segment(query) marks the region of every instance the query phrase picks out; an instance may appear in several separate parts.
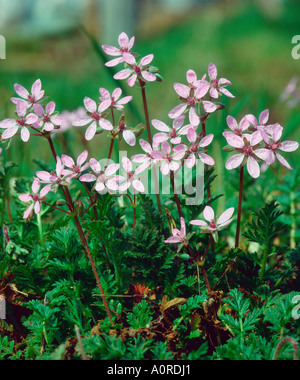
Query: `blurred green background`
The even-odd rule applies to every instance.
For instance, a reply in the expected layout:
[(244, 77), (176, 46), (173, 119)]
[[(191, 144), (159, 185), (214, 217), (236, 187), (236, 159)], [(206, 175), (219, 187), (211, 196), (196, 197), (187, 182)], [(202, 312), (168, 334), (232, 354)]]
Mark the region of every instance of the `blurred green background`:
[[(155, 57), (153, 64), (158, 67), (164, 79), (163, 83), (155, 83), (147, 88), (150, 118), (169, 122), (168, 112), (179, 103), (173, 87), (174, 82), (186, 83), (186, 71), (193, 68), (201, 78), (207, 71), (208, 63), (216, 63), (220, 76), (232, 80), (230, 91), (236, 95), (235, 99), (222, 99), (228, 108), (213, 115), (208, 123), (207, 132), (216, 134), (211, 153), (217, 161), (215, 189), (225, 192), (230, 203), (230, 189), (224, 189), (224, 179), (234, 175), (224, 171), (224, 161), (228, 155), (221, 150), (225, 143), (222, 133), (226, 126), (226, 118), (229, 113), (239, 119), (250, 112), (258, 116), (266, 108), (270, 109), (270, 123), (278, 122), (284, 126), (284, 139), (298, 140), (300, 121), (299, 108), (290, 109), (279, 97), (292, 77), (300, 75), (300, 61), (292, 58), (292, 37), (300, 33), (300, 2), (291, 0), (219, 1), (181, 0), (130, 0), (50, 1), (51, 5), (39, 0), (24, 0), (25, 11), (11, 12), (15, 1), (0, 0), (0, 8), (3, 12), (0, 18), (0, 34), (6, 37), (6, 60), (0, 60), (0, 120), (14, 115), (14, 106), (9, 100), (14, 94), (13, 83), (18, 83), (29, 89), (37, 78), (41, 79), (47, 96), (56, 102), (58, 111), (72, 111), (82, 106), (84, 97), (88, 96), (97, 100), (99, 87), (104, 87), (111, 91), (119, 85), (113, 79), (83, 28), (97, 41), (98, 45), (109, 44), (117, 45), (117, 37), (121, 30), (136, 36), (135, 50), (142, 55), (153, 53)], [(8, 158), (21, 164), (15, 171), (15, 175), (32, 176), (38, 166), (31, 160), (39, 158), (53, 164), (45, 141), (38, 141), (33, 136), (27, 144), (21, 143), (16, 136), (9, 150), (4, 153)], [(65, 134), (56, 136), (60, 143), (59, 152), (78, 155), (87, 145), (93, 157), (100, 159), (107, 156), (109, 142), (103, 133), (87, 144), (83, 138), (86, 127), (68, 130)], [(128, 124), (135, 125), (144, 121), (139, 88), (131, 88), (123, 81), (128, 94), (134, 95), (134, 103), (139, 110), (141, 119), (134, 113), (128, 112)], [(267, 176), (281, 180), (288, 173), (278, 165), (273, 171), (269, 170)], [(292, 166), (296, 168), (300, 155), (299, 151), (284, 155)], [(3, 17), (5, 9), (15, 16)]]

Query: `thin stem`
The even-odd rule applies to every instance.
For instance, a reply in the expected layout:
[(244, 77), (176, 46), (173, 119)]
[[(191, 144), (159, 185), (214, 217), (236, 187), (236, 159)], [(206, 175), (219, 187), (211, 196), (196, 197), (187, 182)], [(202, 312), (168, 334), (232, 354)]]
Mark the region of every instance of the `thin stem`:
[(107, 160), (106, 167), (107, 167), (110, 161), (112, 154), (114, 146), (114, 138), (111, 138), (110, 146), (108, 155)]
[(44, 238), (43, 229), (42, 221), (41, 217), (41, 213), (38, 213), (37, 216), (38, 228), (40, 239), (41, 244), (42, 248), (45, 248)]
[(175, 199), (179, 216), (179, 218), (183, 217), (183, 213), (182, 212), (179, 198), (176, 191), (175, 184), (174, 172), (172, 170), (170, 176), (173, 192)]
[(136, 229), (136, 194), (134, 194), (134, 198), (133, 213), (133, 229)]
[(298, 360), (298, 346), (296, 341), (292, 338), (286, 337), (287, 338), (283, 338), (279, 343), (276, 348), (273, 360), (276, 361), (278, 360), (278, 357), (283, 347), (286, 343), (290, 343), (293, 347), (294, 352), (293, 355), (293, 360), (296, 361)]
[(93, 207), (94, 214), (95, 218), (95, 220), (98, 220), (97, 208), (95, 204), (95, 200), (93, 200), (93, 199), (86, 184), (83, 182), (82, 182), (89, 197), (91, 203), (91, 207)]
[(238, 212), (237, 219), (237, 225), (235, 243), (235, 248), (238, 248), (239, 246), (240, 227), (241, 221), (242, 202), (243, 200), (243, 186), (244, 170), (244, 166), (241, 166), (240, 171), (240, 175), (239, 194)]
[(208, 251), (209, 247), (211, 244), (213, 240), (213, 236), (214, 235), (210, 234), (210, 239), (204, 254), (202, 258), (202, 261), (204, 261)]
[(71, 215), (70, 212), (67, 211), (57, 207), (53, 205), (47, 203), (43, 201), (42, 203), (45, 204), (45, 205), (50, 207), (54, 209), (62, 212), (68, 214), (66, 215)]
[(211, 288), (208, 278), (206, 271), (204, 267), (205, 266), (200, 265), (200, 268), (204, 277), (207, 289), (209, 294), (210, 294), (212, 290), (211, 289)]
[[(151, 147), (153, 143), (152, 139), (150, 121), (148, 108), (145, 89), (145, 83), (143, 82), (139, 79), (140, 82), (142, 95), (145, 117), (147, 132), (149, 145), (150, 143)], [(159, 184), (155, 168), (154, 166), (152, 170), (154, 184), (155, 186), (155, 192), (159, 213), (162, 213), (162, 208), (160, 199)]]
[[(87, 254), (98, 286), (104, 305), (107, 315), (111, 323), (113, 322), (106, 298), (104, 294), (100, 279), (97, 272), (91, 253), (86, 239), (79, 220), (78, 216), (74, 214), (74, 219), (77, 230), (82, 244)], [(74, 207), (71, 195), (68, 188), (65, 186), (60, 186), (62, 188), (68, 204), (68, 206), (71, 212), (74, 212)], [(55, 161), (57, 161), (57, 157), (54, 145), (50, 134), (47, 138)]]
[[(204, 121), (202, 123), (202, 134), (203, 138), (206, 137), (206, 125)], [(207, 200), (209, 201), (211, 197), (211, 191), (210, 186), (208, 186), (207, 191)], [(208, 151), (207, 147), (204, 147), (204, 152), (206, 155)], [(205, 170), (207, 170), (208, 166), (209, 165), (205, 164)]]

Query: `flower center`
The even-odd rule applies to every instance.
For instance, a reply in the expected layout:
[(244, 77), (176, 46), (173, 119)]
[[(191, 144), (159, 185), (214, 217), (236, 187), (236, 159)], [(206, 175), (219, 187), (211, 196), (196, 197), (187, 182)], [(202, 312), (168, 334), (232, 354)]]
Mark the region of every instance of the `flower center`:
[(176, 131), (176, 130), (174, 127), (173, 129), (170, 133), (170, 137), (173, 138), (175, 138), (177, 134)]
[(212, 81), (212, 85), (214, 88), (218, 88), (219, 81), (220, 80), (216, 79)]
[(75, 173), (79, 173), (80, 171), (80, 167), (77, 165), (73, 165), (73, 170)]
[(244, 151), (245, 155), (249, 155), (248, 156), (252, 155), (253, 151), (252, 147), (250, 146), (246, 146), (248, 147), (244, 147)]
[(50, 122), (50, 118), (49, 115), (45, 115), (43, 121), (46, 122)]
[(101, 116), (100, 117), (99, 113), (95, 112), (91, 115), (91, 118), (97, 121), (100, 120)]
[(31, 197), (34, 202), (35, 202), (39, 200), (39, 195), (37, 194), (31, 194)]
[(138, 65), (134, 65), (134, 70), (137, 75), (140, 75), (141, 73), (141, 69)]
[(20, 119), (15, 121), (21, 126), (24, 126), (25, 124), (25, 119), (24, 121), (23, 117)]
[(215, 220), (212, 220), (210, 223), (210, 227), (214, 229), (217, 227), (216, 222), (215, 224)]
[(126, 126), (123, 120), (121, 120), (119, 124), (119, 129), (120, 131), (124, 131), (126, 128)]
[(28, 95), (28, 100), (32, 103), (36, 102), (35, 101), (35, 97), (30, 95)]
[(195, 100), (193, 96), (193, 98), (189, 97), (187, 99), (188, 104), (193, 107), (195, 106)]
[(192, 152), (195, 153), (198, 151), (199, 145), (197, 144), (193, 144), (192, 148), (191, 149)]

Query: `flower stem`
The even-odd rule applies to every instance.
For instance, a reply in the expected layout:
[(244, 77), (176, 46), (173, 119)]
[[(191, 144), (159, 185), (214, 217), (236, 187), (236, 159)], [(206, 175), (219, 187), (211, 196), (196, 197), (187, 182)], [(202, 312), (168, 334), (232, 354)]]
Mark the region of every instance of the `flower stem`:
[[(139, 79), (141, 88), (143, 102), (146, 124), (148, 139), (149, 144), (152, 146), (153, 142), (152, 139), (150, 121), (148, 108), (145, 89), (145, 83), (143, 82)], [(157, 175), (155, 168), (152, 169), (152, 170), (154, 185), (155, 185), (155, 189), (157, 204), (158, 209), (160, 214), (162, 213), (162, 208), (160, 198), (159, 185)]]
[(175, 172), (171, 171), (170, 178), (172, 186), (173, 192), (175, 199), (179, 216), (179, 218), (183, 217), (183, 214), (181, 208), (180, 201), (178, 195), (176, 191), (175, 184), (175, 180), (174, 173)]
[[(113, 322), (112, 317), (107, 301), (106, 297), (103, 291), (102, 285), (95, 266), (88, 244), (80, 223), (78, 216), (74, 212), (74, 207), (71, 195), (68, 188), (65, 186), (61, 186), (64, 193), (70, 210), (74, 215), (74, 220), (81, 242), (87, 254), (98, 286), (103, 302), (107, 315), (111, 323)], [(54, 145), (50, 134), (47, 138), (55, 161), (57, 161), (57, 157)]]
[(209, 247), (211, 244), (213, 240), (213, 236), (214, 235), (210, 234), (210, 239), (204, 254), (202, 258), (202, 261), (204, 261), (208, 251)]
[(136, 194), (134, 194), (134, 200), (133, 215), (133, 229), (136, 229)]
[(292, 338), (286, 337), (281, 340), (277, 346), (276, 349), (273, 360), (276, 361), (278, 360), (278, 357), (283, 347), (286, 343), (290, 343), (293, 347), (294, 352), (293, 359), (295, 361), (299, 360), (298, 359), (298, 346), (296, 341)]
[[(202, 136), (203, 138), (206, 137), (206, 125), (204, 121), (202, 123)], [(211, 197), (211, 190), (210, 186), (208, 186), (207, 191), (207, 200), (209, 201)], [(207, 147), (204, 147), (204, 152), (206, 155), (208, 151)], [(208, 166), (208, 165), (205, 164), (205, 170), (207, 170)]]
[(239, 246), (240, 227), (241, 221), (242, 202), (243, 198), (243, 186), (244, 170), (244, 166), (241, 166), (240, 169), (240, 175), (239, 194), (238, 212), (237, 219), (237, 225), (235, 243), (235, 248), (238, 248)]

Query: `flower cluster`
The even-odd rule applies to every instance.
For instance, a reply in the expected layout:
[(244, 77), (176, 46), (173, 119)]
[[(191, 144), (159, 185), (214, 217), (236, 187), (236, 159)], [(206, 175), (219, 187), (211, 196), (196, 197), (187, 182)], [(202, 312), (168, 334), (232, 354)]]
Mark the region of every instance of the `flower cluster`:
[(228, 146), (223, 149), (226, 151), (236, 151), (237, 153), (229, 158), (224, 166), (229, 170), (239, 167), (246, 166), (249, 173), (254, 179), (260, 177), (260, 168), (258, 163), (262, 161), (269, 165), (273, 164), (277, 158), (280, 164), (291, 170), (292, 169), (286, 160), (277, 151), (290, 152), (297, 150), (299, 146), (298, 142), (290, 141), (281, 141), (281, 137), (283, 132), (283, 127), (277, 123), (275, 124), (268, 124), (269, 116), (269, 110), (264, 110), (260, 115), (258, 119), (253, 115), (246, 115), (239, 124), (232, 116), (228, 116), (227, 120), (227, 124), (230, 130), (223, 132), (223, 136), (226, 138)]

